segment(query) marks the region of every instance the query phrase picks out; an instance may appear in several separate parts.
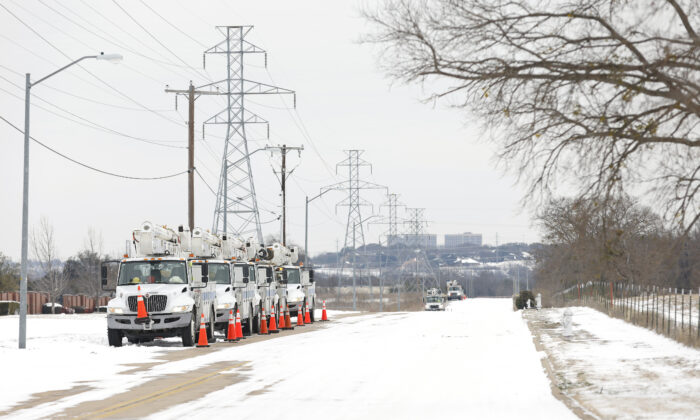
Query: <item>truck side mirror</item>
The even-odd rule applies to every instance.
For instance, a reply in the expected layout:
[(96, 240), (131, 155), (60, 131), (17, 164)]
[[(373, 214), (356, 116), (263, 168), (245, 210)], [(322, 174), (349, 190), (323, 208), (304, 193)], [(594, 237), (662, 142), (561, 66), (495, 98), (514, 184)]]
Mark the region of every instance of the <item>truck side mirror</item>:
[(242, 280), (244, 284), (245, 284), (249, 283), (250, 271), (250, 269), (248, 265), (246, 264), (241, 267), (242, 269)]
[(282, 273), (282, 278), (285, 283), (289, 282), (288, 281), (288, 272), (285, 270), (283, 270)]
[(101, 283), (102, 287), (108, 286), (107, 285), (108, 279), (108, 269), (106, 265), (102, 265), (101, 268)]
[(207, 263), (203, 263), (201, 266), (201, 279), (202, 283), (208, 283), (208, 265)]
[(310, 283), (314, 283), (314, 270), (312, 269), (310, 270), (309, 271), (309, 281)]
[(272, 267), (265, 267), (265, 272), (267, 283), (271, 283), (273, 279), (273, 272)]

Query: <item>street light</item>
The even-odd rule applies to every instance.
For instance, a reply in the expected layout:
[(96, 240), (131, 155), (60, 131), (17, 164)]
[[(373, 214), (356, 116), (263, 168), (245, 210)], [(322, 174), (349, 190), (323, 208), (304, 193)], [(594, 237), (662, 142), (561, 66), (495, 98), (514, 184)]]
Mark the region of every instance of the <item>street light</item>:
[(26, 326), (27, 304), (27, 268), (28, 234), (28, 189), (29, 167), (30, 111), (30, 94), (31, 88), (65, 69), (74, 65), (83, 60), (93, 58), (99, 60), (108, 61), (114, 63), (120, 62), (123, 58), (120, 54), (108, 54), (100, 53), (99, 55), (85, 56), (78, 59), (38, 80), (33, 83), (30, 80), (30, 73), (26, 73), (25, 104), (24, 150), (23, 183), (23, 201), (22, 224), (22, 233), (20, 287), (20, 314), (19, 337), (19, 348), (22, 349), (26, 348)]
[(321, 191), (318, 195), (315, 196), (310, 199), (306, 195), (305, 214), (305, 246), (304, 265), (307, 266), (308, 264), (308, 257), (309, 253), (308, 248), (308, 211), (309, 203), (314, 200), (320, 197), (326, 193), (334, 189), (326, 189)]

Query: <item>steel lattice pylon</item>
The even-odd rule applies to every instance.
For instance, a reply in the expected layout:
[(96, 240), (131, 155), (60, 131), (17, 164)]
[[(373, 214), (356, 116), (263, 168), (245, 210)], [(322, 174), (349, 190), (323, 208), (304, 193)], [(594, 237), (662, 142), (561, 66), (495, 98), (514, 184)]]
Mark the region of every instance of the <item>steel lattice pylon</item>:
[(244, 99), (246, 95), (257, 94), (294, 94), (294, 91), (244, 79), (244, 55), (249, 54), (265, 54), (266, 63), (266, 51), (244, 39), (254, 27), (250, 26), (221, 26), (216, 28), (224, 35), (225, 39), (206, 51), (205, 54), (220, 54), (226, 56), (227, 74), (226, 79), (211, 83), (197, 88), (210, 90), (227, 97), (227, 107), (203, 123), (207, 124), (222, 124), (226, 126), (226, 133), (212, 231), (225, 233), (229, 232), (242, 237), (257, 236), (258, 241), (262, 244), (263, 238), (246, 133), (246, 126), (250, 124), (268, 124), (268, 121), (246, 109)]
[(347, 190), (349, 197), (337, 204), (337, 206), (348, 207), (348, 214), (344, 247), (346, 251), (351, 246), (355, 249), (359, 244), (364, 247), (365, 241), (364, 230), (363, 226), (364, 222), (361, 215), (361, 207), (366, 206), (372, 206), (372, 204), (360, 197), (360, 190), (365, 189), (386, 189), (385, 186), (362, 180), (360, 176), (360, 167), (369, 167), (371, 172), (371, 164), (363, 159), (360, 159), (365, 150), (346, 150), (347, 158), (336, 165), (336, 170), (340, 167), (348, 167), (348, 179), (339, 183), (324, 187), (320, 190), (323, 192), (327, 190)]

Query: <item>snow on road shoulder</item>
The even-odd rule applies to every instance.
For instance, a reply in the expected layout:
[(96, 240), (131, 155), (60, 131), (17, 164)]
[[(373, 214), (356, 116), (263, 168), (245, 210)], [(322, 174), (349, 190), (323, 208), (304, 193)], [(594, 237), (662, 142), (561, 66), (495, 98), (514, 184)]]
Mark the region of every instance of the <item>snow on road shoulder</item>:
[(107, 326), (105, 314), (91, 314), (69, 315), (30, 315), (27, 319), (27, 348), (23, 350), (18, 349), (19, 316), (0, 316), (0, 359), (3, 363), (3, 376), (11, 379), (0, 381), (0, 412), (27, 399), (30, 395), (46, 391), (70, 389), (77, 385), (100, 381), (130, 368), (124, 364), (149, 362), (154, 360), (158, 354), (167, 351), (177, 351), (178, 348), (135, 346), (127, 346), (120, 348), (108, 347), (106, 330)]
[(219, 352), (213, 357), (224, 360), (250, 361), (240, 381), (201, 398), (152, 414), (151, 419), (179, 419), (185, 410), (196, 418), (216, 418), (225, 413), (235, 413), (236, 418), (282, 418), (294, 413), (303, 413), (303, 419), (412, 418), (547, 418), (566, 419), (575, 417), (552, 393), (529, 330), (519, 314), (512, 311), (510, 299), (476, 299), (451, 303), (449, 312), (381, 313), (341, 319), (314, 333), (285, 336)]
[(552, 365), (559, 388), (589, 410), (604, 418), (657, 419), (679, 419), (700, 418), (700, 351), (685, 346), (648, 330), (608, 316), (591, 308), (575, 307), (570, 308), (573, 314), (572, 335), (566, 338), (561, 324), (564, 309), (549, 309), (538, 312), (528, 311), (525, 315), (545, 350)]

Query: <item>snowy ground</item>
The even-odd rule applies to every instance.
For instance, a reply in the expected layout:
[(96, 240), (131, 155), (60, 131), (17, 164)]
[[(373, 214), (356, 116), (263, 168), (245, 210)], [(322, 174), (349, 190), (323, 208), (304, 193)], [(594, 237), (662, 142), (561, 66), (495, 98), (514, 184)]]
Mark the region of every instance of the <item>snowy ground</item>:
[(648, 330), (608, 316), (598, 311), (583, 307), (570, 308), (573, 314), (572, 336), (566, 337), (561, 325), (563, 309), (551, 309), (539, 311), (527, 311), (525, 317), (537, 335), (537, 339), (547, 354), (556, 384), (574, 405), (580, 404), (592, 417), (624, 419), (700, 419), (700, 351), (685, 346)]
[[(128, 346), (116, 349), (105, 346), (105, 320), (99, 315), (30, 317), (28, 351), (16, 350), (16, 317), (1, 317), (0, 356), (11, 380), (0, 381), (0, 413), (19, 419), (84, 414), (90, 417), (125, 417), (180, 418), (185, 412), (188, 418), (218, 418), (225, 414), (241, 418), (266, 418), (299, 417), (304, 419), (381, 418), (576, 418), (552, 393), (532, 337), (520, 313), (512, 311), (510, 299), (477, 299), (451, 303), (447, 312), (368, 314), (333, 319), (331, 323), (315, 324), (305, 333), (290, 332), (236, 344), (217, 343), (208, 349), (183, 349), (174, 341), (162, 341), (150, 346)], [(30, 393), (76, 388), (84, 387), (74, 392), (58, 393), (27, 403)], [(17, 404), (23, 409), (1, 412)], [(136, 369), (128, 363), (146, 363)]]

